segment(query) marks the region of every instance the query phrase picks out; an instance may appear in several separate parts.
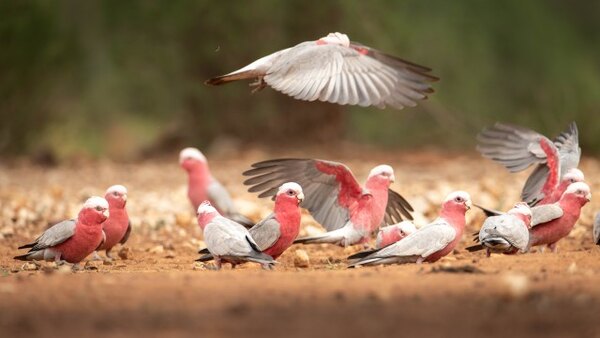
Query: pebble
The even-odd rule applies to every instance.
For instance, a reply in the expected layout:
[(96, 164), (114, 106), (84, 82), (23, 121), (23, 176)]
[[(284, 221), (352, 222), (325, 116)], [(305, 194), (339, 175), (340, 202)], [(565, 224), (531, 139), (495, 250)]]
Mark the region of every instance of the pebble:
[(28, 262), (24, 264), (23, 264), (21, 268), (24, 271), (34, 271), (39, 270), (40, 266), (40, 265), (37, 264), (32, 262)]
[(308, 255), (306, 251), (302, 249), (299, 249), (295, 251), (294, 260), (294, 266), (297, 267), (306, 268), (310, 266), (310, 260)]
[(164, 247), (162, 245), (158, 245), (150, 249), (149, 250), (150, 253), (159, 254), (165, 253), (164, 252)]
[(131, 254), (131, 249), (128, 247), (123, 247), (119, 250), (118, 255), (122, 260), (126, 260), (130, 258)]

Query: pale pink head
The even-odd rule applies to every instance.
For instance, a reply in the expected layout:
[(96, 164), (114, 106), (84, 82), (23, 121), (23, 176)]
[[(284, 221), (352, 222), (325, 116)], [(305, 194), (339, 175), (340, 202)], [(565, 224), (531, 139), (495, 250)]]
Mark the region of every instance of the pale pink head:
[(561, 182), (564, 182), (568, 184), (579, 182), (583, 182), (585, 178), (583, 172), (580, 170), (576, 168), (570, 168), (561, 179)]
[(404, 221), (399, 223), (398, 222), (397, 226), (400, 236), (403, 238), (413, 233), (417, 230), (415, 226), (412, 221)]
[(394, 171), (392, 167), (384, 164), (385, 165), (379, 165), (373, 168), (370, 172), (367, 179), (367, 182), (370, 186), (374, 183), (385, 186), (386, 188), (395, 181)]
[(180, 152), (179, 159), (180, 166), (186, 170), (186, 171), (190, 172), (204, 168), (208, 168), (206, 157), (196, 148), (189, 147), (184, 149)]
[(212, 221), (215, 217), (219, 215), (218, 211), (213, 207), (209, 201), (203, 201), (199, 206), (197, 210), (197, 218), (199, 226), (204, 230), (205, 226)]
[(127, 200), (127, 190), (124, 186), (120, 185), (113, 185), (107, 189), (105, 194), (105, 198), (108, 202), (109, 206), (112, 208), (117, 208), (121, 209), (125, 207)]
[(298, 205), (303, 201), (304, 197), (303, 191), (300, 185), (294, 182), (287, 182), (280, 186), (280, 187), (275, 198), (276, 203), (287, 202), (291, 202), (296, 205)]
[(108, 203), (103, 197), (94, 196), (87, 199), (79, 213), (78, 220), (82, 223), (88, 225), (96, 225), (100, 224), (105, 221), (108, 217)]
[(531, 210), (528, 204), (524, 202), (520, 202), (515, 204), (513, 208), (508, 211), (507, 213), (516, 216), (524, 222), (527, 227), (529, 227), (531, 222), (532, 214)]
[(334, 33), (330, 33), (326, 36), (319, 39), (318, 41), (319, 43), (328, 44), (341, 45), (339, 46), (349, 47), (350, 43), (350, 41), (347, 35), (342, 33), (336, 32)]
[(574, 201), (581, 206), (586, 204), (591, 201), (591, 197), (592, 197), (591, 193), (590, 188), (586, 183), (582, 182), (576, 182), (569, 185), (561, 197), (561, 201), (566, 200), (570, 201)]
[(446, 213), (459, 214), (463, 215), (471, 208), (472, 204), (470, 196), (467, 192), (463, 191), (454, 191), (447, 196), (442, 205), (442, 212)]

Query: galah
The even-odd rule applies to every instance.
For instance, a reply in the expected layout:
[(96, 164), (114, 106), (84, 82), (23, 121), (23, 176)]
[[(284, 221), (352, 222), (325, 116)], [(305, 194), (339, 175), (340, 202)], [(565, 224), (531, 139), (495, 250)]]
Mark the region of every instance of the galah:
[(127, 189), (121, 185), (113, 185), (106, 190), (105, 197), (109, 205), (109, 217), (102, 225), (106, 238), (104, 242), (99, 246), (94, 254), (95, 259), (101, 259), (96, 251), (104, 250), (108, 261), (113, 259), (111, 252), (112, 248), (118, 244), (125, 244), (130, 236), (131, 230), (131, 225), (126, 208), (127, 198)]
[(383, 223), (392, 224), (399, 222), (403, 217), (412, 219), (410, 212), (414, 210), (403, 197), (389, 188), (390, 184), (395, 180), (393, 169), (388, 165), (379, 165), (372, 169), (363, 187), (357, 181), (348, 167), (340, 163), (313, 159), (274, 159), (253, 164), (251, 169), (242, 174), (251, 177), (243, 183), (250, 186), (249, 192), (261, 192), (259, 197), (275, 196), (280, 185), (287, 181), (294, 181), (302, 186), (306, 199), (301, 206), (308, 209), (315, 220), (325, 227), (328, 232), (320, 235), (297, 239), (294, 243), (328, 243), (346, 246), (367, 242)]
[(45, 260), (49, 261), (53, 260), (60, 264), (63, 260), (69, 263), (77, 264), (94, 251), (104, 241), (105, 237), (102, 227), (102, 223), (107, 219), (109, 206), (107, 201), (103, 198), (95, 196), (87, 200), (80, 211), (77, 218), (66, 220), (56, 224), (48, 229), (32, 243), (21, 246), (19, 249), (31, 249), (25, 254), (13, 258), (20, 260)]
[(498, 253), (513, 254), (519, 251), (526, 251), (529, 243), (529, 229), (531, 222), (532, 212), (529, 206), (525, 202), (521, 202), (516, 204), (513, 208), (506, 213), (501, 215), (488, 217), (485, 221), (481, 229), (478, 234), (479, 245), (474, 245), (466, 249), (471, 252), (486, 249), (488, 258), (492, 252)]
[(557, 242), (569, 234), (580, 217), (581, 208), (591, 200), (591, 194), (589, 186), (583, 182), (576, 182), (568, 186), (558, 202), (551, 204), (537, 206), (532, 208), (532, 217), (530, 233), (529, 248), (535, 246), (546, 245), (555, 253)]
[[(529, 176), (522, 190), (521, 199), (532, 206), (543, 200), (547, 203), (552, 203), (548, 198), (557, 189), (565, 175), (578, 167), (581, 153), (578, 141), (578, 131), (576, 123), (572, 122), (567, 129), (560, 134), (553, 142), (544, 136), (534, 131), (521, 127), (498, 123), (491, 127), (483, 130), (477, 137), (478, 141), (477, 149), (484, 156), (502, 164), (511, 172), (520, 172), (535, 164), (536, 168)], [(559, 198), (562, 193), (557, 193)]]
[(376, 238), (376, 244), (375, 248), (379, 249), (389, 245), (395, 243), (409, 235), (417, 230), (415, 226), (412, 221), (407, 220), (399, 223), (380, 228), (378, 234)]
[(600, 213), (599, 211), (596, 215), (593, 225), (593, 232), (594, 242), (596, 245), (600, 245)]
[[(294, 182), (288, 182), (281, 185), (275, 197), (275, 201), (274, 212), (248, 230), (262, 252), (276, 259), (286, 250), (291, 246), (298, 235), (300, 229), (301, 213), (299, 205), (304, 198), (303, 192), (301, 186)], [(212, 256), (206, 249), (199, 252), (204, 255), (197, 261), (207, 261), (212, 260)]]
[(440, 215), (437, 219), (401, 240), (395, 243), (378, 250), (362, 252), (348, 257), (351, 262), (350, 267), (354, 267), (362, 265), (376, 265), (385, 264), (435, 262), (452, 251), (461, 239), (465, 225), (465, 213), (471, 206), (471, 200), (469, 194), (463, 191), (455, 191), (447, 196), (442, 205)]
[(431, 69), (401, 59), (349, 40), (347, 35), (340, 33), (331, 33), (315, 41), (303, 42), (293, 47), (282, 50), (261, 58), (242, 68), (233, 72), (207, 80), (206, 84), (219, 85), (238, 80), (249, 79), (256, 79), (254, 91), (262, 89), (268, 85), (274, 89), (299, 100), (310, 101), (319, 100), (344, 105), (375, 106), (381, 108), (388, 106), (398, 109), (416, 106), (417, 101), (426, 99), (434, 91), (430, 84), (440, 79), (429, 74)]
[(188, 197), (195, 211), (203, 201), (207, 200), (223, 215), (247, 227), (254, 225), (251, 220), (237, 212), (229, 193), (223, 185), (216, 179), (211, 174), (206, 158), (198, 149), (189, 147), (184, 149), (180, 152), (179, 158), (180, 166), (188, 172)]
[(249, 261), (261, 264), (264, 268), (269, 269), (276, 263), (271, 256), (262, 253), (260, 248), (247, 229), (242, 225), (220, 215), (218, 211), (207, 201), (201, 203), (198, 209), (198, 223), (203, 230), (205, 242), (208, 250), (214, 257), (217, 269), (220, 269), (223, 262), (230, 263), (233, 269), (237, 265)]

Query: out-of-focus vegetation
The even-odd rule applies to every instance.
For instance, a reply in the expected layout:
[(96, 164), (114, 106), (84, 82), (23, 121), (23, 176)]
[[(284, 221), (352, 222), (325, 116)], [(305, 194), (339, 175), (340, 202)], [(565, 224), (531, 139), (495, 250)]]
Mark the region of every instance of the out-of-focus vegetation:
[[(268, 144), (286, 144), (344, 140), (400, 147), (428, 146), (473, 147), (475, 134), (480, 128), (498, 120), (524, 124), (554, 136), (572, 120), (579, 121), (581, 140), (587, 154), (600, 149), (600, 2), (547, 0), (463, 1), (432, 0), (382, 1), (161, 1), (131, 0), (127, 1), (29, 0), (0, 2), (0, 153), (19, 154), (48, 149), (63, 157), (82, 152), (126, 157), (145, 149), (193, 144), (203, 147), (220, 138)], [(268, 89), (253, 95), (243, 82), (216, 88), (203, 85), (204, 79), (231, 71), (267, 54), (306, 40), (315, 39), (333, 31), (346, 32), (352, 39), (435, 69), (433, 73), (443, 79), (435, 85), (436, 94), (416, 108), (400, 111), (342, 107), (328, 104), (299, 102)]]

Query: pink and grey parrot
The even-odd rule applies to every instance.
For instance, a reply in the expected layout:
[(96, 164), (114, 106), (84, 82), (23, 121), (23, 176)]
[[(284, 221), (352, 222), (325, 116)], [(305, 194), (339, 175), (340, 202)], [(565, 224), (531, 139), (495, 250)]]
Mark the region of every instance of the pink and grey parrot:
[(261, 264), (266, 269), (271, 269), (275, 262), (272, 257), (266, 254), (262, 253), (260, 248), (247, 229), (242, 225), (220, 215), (218, 211), (207, 201), (201, 203), (198, 209), (198, 222), (204, 233), (204, 240), (208, 250), (214, 257), (217, 269), (220, 269), (223, 262), (230, 263), (233, 269), (237, 265), (248, 261)]
[(385, 264), (435, 262), (452, 251), (461, 239), (465, 225), (465, 213), (471, 206), (471, 200), (469, 194), (463, 191), (455, 191), (447, 196), (444, 202), (439, 216), (436, 220), (397, 242), (381, 249), (362, 252), (348, 257), (351, 263), (348, 267), (355, 267), (361, 265), (376, 265)]
[(501, 215), (493, 216), (487, 218), (478, 234), (478, 241), (482, 244), (471, 246), (466, 249), (471, 252), (486, 249), (488, 258), (492, 252), (496, 253), (513, 254), (519, 251), (527, 251), (529, 242), (529, 229), (531, 224), (532, 212), (527, 203), (519, 202), (510, 210), (506, 213)]
[(255, 224), (251, 220), (237, 212), (233, 202), (226, 188), (211, 175), (206, 158), (197, 148), (185, 148), (180, 153), (179, 160), (181, 167), (187, 171), (188, 175), (188, 197), (195, 211), (204, 200), (210, 201), (213, 206), (223, 215), (246, 227), (250, 227)]
[(409, 235), (413, 233), (417, 230), (415, 226), (412, 221), (407, 220), (399, 223), (387, 226), (380, 228), (376, 238), (376, 244), (375, 248), (379, 249), (389, 245), (397, 242)]
[(344, 105), (375, 106), (381, 108), (388, 106), (398, 109), (416, 106), (417, 101), (426, 99), (434, 91), (430, 84), (440, 79), (429, 74), (431, 69), (401, 59), (349, 40), (347, 35), (340, 33), (332, 33), (315, 41), (308, 41), (263, 57), (240, 69), (225, 75), (209, 79), (206, 84), (219, 85), (233, 81), (247, 79), (255, 79), (256, 91), (269, 85), (276, 90), (300, 100), (309, 101), (319, 100)]
[(131, 230), (131, 225), (126, 208), (127, 198), (127, 189), (121, 185), (113, 185), (106, 190), (105, 197), (109, 205), (109, 217), (102, 225), (106, 238), (104, 242), (99, 246), (94, 254), (96, 259), (100, 259), (97, 251), (105, 249), (106, 259), (110, 261), (114, 258), (111, 253), (112, 248), (118, 244), (125, 244), (130, 236)]
[[(573, 170), (578, 168), (581, 152), (578, 141), (578, 131), (576, 123), (572, 122), (567, 129), (560, 134), (553, 142), (544, 136), (534, 131), (521, 127), (498, 123), (491, 127), (483, 130), (478, 136), (478, 151), (484, 156), (502, 164), (511, 172), (520, 172), (535, 164), (536, 167), (527, 180), (521, 194), (521, 199), (531, 206), (543, 203), (554, 203), (561, 197), (562, 191), (554, 192), (558, 189), (565, 189), (572, 177), (565, 177), (565, 175), (576, 175), (576, 180), (582, 180), (583, 175), (580, 170), (574, 174)], [(563, 181), (566, 185), (560, 185)]]
[(102, 228), (102, 223), (107, 219), (109, 206), (107, 201), (103, 198), (95, 196), (87, 200), (80, 211), (77, 218), (63, 221), (54, 225), (48, 229), (32, 243), (21, 246), (19, 249), (30, 249), (26, 254), (14, 257), (16, 260), (53, 260), (60, 264), (63, 260), (69, 263), (77, 264), (99, 247), (105, 238)]
[(595, 217), (595, 219), (593, 225), (593, 232), (594, 242), (596, 245), (600, 245), (600, 212), (598, 212)]
[[(276, 259), (293, 244), (293, 242), (297, 237), (300, 229), (301, 213), (299, 205), (304, 198), (302, 188), (297, 183), (289, 182), (281, 185), (275, 197), (275, 201), (274, 212), (248, 230), (262, 252)], [(198, 261), (207, 261), (212, 260), (212, 255), (205, 249), (200, 251), (203, 256)]]
[(412, 220), (410, 213), (413, 209), (403, 197), (389, 188), (390, 184), (395, 180), (393, 169), (387, 165), (380, 165), (372, 169), (363, 187), (357, 181), (348, 167), (340, 163), (322, 160), (304, 159), (274, 159), (253, 164), (251, 169), (243, 173), (246, 176), (253, 176), (243, 183), (250, 186), (249, 192), (261, 192), (259, 197), (275, 196), (280, 185), (287, 181), (294, 181), (302, 186), (306, 199), (301, 206), (309, 210), (314, 219), (329, 231), (321, 235), (297, 239), (295, 243), (309, 244), (314, 243), (328, 243), (346, 246), (367, 242), (385, 221), (386, 224), (393, 224), (401, 221), (403, 216)]

